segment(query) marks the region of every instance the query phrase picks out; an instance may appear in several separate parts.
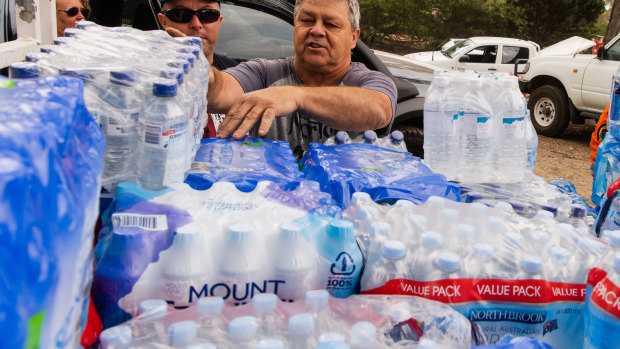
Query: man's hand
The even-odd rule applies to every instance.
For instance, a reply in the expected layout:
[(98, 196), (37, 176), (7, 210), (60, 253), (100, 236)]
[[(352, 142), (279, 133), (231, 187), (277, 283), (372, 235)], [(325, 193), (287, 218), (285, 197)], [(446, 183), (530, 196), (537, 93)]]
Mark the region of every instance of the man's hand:
[(219, 138), (227, 138), (232, 134), (233, 139), (240, 139), (251, 130), (254, 125), (260, 120), (260, 124), (258, 132), (259, 136), (263, 136), (267, 133), (276, 117), (290, 114), (298, 109), (298, 102), (300, 98), (301, 89), (290, 86), (281, 86), (268, 88), (247, 93), (242, 95), (238, 102), (233, 105), (220, 125), (217, 132)]
[(186, 37), (187, 35), (175, 28), (169, 27), (168, 26), (165, 30), (170, 36), (175, 37)]

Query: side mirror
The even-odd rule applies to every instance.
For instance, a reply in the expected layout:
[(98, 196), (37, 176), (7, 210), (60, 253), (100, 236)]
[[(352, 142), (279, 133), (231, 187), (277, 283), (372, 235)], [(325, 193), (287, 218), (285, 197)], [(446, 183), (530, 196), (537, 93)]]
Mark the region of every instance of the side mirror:
[(464, 63), (470, 62), (469, 61), (469, 56), (467, 55), (463, 55), (463, 56), (459, 58), (459, 62)]
[(598, 48), (597, 54), (597, 58), (601, 60), (604, 59), (605, 50), (603, 46), (602, 46)]

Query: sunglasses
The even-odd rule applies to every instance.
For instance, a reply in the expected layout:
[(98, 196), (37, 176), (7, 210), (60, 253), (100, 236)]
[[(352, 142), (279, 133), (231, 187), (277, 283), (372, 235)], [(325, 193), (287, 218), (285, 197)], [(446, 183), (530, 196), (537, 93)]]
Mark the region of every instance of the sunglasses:
[(78, 9), (80, 8), (74, 7), (69, 7), (69, 8), (62, 10), (57, 10), (57, 12), (65, 12), (69, 17), (73, 17), (77, 16), (78, 12), (81, 12), (84, 17), (87, 18), (89, 17), (90, 12), (88, 9), (84, 8)]
[(219, 19), (220, 15), (220, 11), (216, 9), (202, 9), (195, 11), (185, 8), (177, 8), (164, 11), (163, 14), (172, 21), (178, 23), (187, 23), (191, 21), (193, 15), (196, 15), (201, 23), (211, 23), (215, 22)]

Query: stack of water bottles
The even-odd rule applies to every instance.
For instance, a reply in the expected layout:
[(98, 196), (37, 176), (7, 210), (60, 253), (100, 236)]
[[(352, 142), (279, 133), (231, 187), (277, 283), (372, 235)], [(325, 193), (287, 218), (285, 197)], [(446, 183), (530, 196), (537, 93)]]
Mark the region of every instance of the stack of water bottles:
[(526, 168), (533, 170), (536, 156), (537, 136), (529, 117), (525, 99), (519, 90), (516, 77), (493, 74), (479, 74), (471, 72), (444, 72), (434, 78), (425, 100), (424, 113), (424, 161), (432, 170), (443, 174), (450, 180), (456, 180), (467, 183), (502, 182), (519, 182), (523, 180)]
[(607, 122), (607, 132), (603, 141), (599, 146), (595, 163), (594, 174), (594, 179), (591, 198), (593, 203), (598, 206), (602, 206), (607, 198), (607, 190), (612, 183), (620, 179), (620, 67), (613, 77), (612, 83), (611, 102)]
[(360, 243), (367, 260), (361, 280), (362, 294), (394, 294), (419, 296), (449, 304), (469, 319), (479, 324), (489, 343), (494, 343), (506, 333), (536, 337), (558, 347), (572, 347), (583, 340), (583, 311), (586, 276), (589, 270), (606, 249), (606, 244), (574, 226), (567, 223), (557, 223), (550, 211), (540, 210), (530, 219), (514, 211), (510, 204), (500, 202), (492, 208), (480, 203), (467, 204), (454, 202), (433, 196), (423, 205), (417, 206), (402, 201), (389, 208), (375, 204), (364, 193), (356, 193), (353, 204), (344, 213), (344, 217), (354, 222)]
[(0, 78), (0, 191), (0, 315), (0, 348), (60, 348), (77, 347), (81, 329), (85, 326), (81, 315), (88, 305), (88, 294), (92, 272), (93, 231), (96, 220), (103, 162), (104, 143), (103, 134), (86, 110), (82, 94), (82, 86), (78, 81), (64, 77), (55, 77), (47, 79), (11, 80)]
[(156, 299), (143, 301), (140, 305), (140, 315), (131, 321), (104, 331), (100, 337), (101, 349), (119, 349), (133, 347), (171, 347), (175, 348), (268, 349), (296, 348), (303, 349), (326, 348), (389, 348), (393, 347), (412, 348), (469, 348), (480, 343), (480, 338), (475, 338), (476, 329), (467, 319), (446, 305), (416, 297), (366, 296), (353, 296), (346, 299), (331, 298), (325, 290), (313, 290), (305, 293), (303, 301), (295, 303), (282, 302), (273, 294), (262, 294), (253, 296), (251, 304), (235, 307), (226, 304), (221, 297), (200, 298), (195, 305), (185, 310), (170, 311), (165, 301)]
[(135, 183), (119, 183), (115, 201), (105, 216), (106, 226), (100, 233), (95, 252), (96, 261), (93, 284), (93, 302), (106, 328), (127, 320), (136, 315), (141, 301), (153, 298), (163, 299), (176, 308), (187, 307), (202, 297), (219, 296), (232, 304), (239, 305), (248, 302), (253, 295), (260, 293), (274, 293), (287, 302), (298, 301), (309, 289), (326, 289), (334, 297), (347, 297), (355, 291), (363, 265), (362, 255), (356, 242), (353, 224), (346, 220), (308, 213), (331, 204), (315, 182), (304, 181), (295, 190), (283, 191), (276, 183), (260, 182), (252, 192), (241, 192), (230, 182), (215, 182), (209, 190), (197, 191), (184, 184), (177, 184), (160, 192), (144, 191)]
[(376, 145), (388, 149), (403, 152), (407, 152), (407, 148), (404, 140), (404, 136), (402, 132), (397, 130), (393, 131), (390, 135), (382, 138), (378, 137), (375, 131), (371, 130), (367, 130), (362, 134), (351, 139), (349, 134), (344, 131), (339, 131), (333, 136), (328, 138), (323, 144), (328, 146), (355, 143), (363, 143)]
[(142, 31), (126, 27), (110, 28), (97, 25), (91, 22), (81, 21), (76, 28), (65, 29), (65, 37), (54, 39), (54, 45), (43, 45), (40, 53), (31, 53), (26, 56), (27, 62), (13, 64), (10, 68), (10, 75), (14, 78), (31, 78), (39, 76), (58, 75), (71, 76), (83, 80), (86, 105), (92, 116), (100, 125), (106, 138), (105, 165), (103, 176), (103, 187), (113, 192), (118, 182), (138, 180), (146, 189), (159, 190), (168, 184), (182, 182), (187, 174), (206, 125), (206, 94), (208, 87), (209, 64), (203, 53), (201, 39), (196, 37), (174, 38), (162, 31)]

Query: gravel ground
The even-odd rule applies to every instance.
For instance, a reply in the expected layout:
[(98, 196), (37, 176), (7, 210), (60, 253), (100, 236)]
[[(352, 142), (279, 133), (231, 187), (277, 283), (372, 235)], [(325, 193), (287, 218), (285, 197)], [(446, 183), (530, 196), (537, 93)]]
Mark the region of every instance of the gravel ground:
[(539, 135), (538, 152), (535, 170), (535, 174), (542, 177), (548, 181), (552, 179), (560, 177), (568, 179), (575, 185), (577, 192), (585, 198), (589, 204), (592, 204), (590, 197), (591, 193), (593, 180), (590, 171), (590, 164), (589, 159), (590, 149), (589, 145), (591, 135), (594, 130), (596, 124), (595, 120), (586, 120), (585, 125), (570, 125), (569, 127), (560, 138), (550, 138)]

